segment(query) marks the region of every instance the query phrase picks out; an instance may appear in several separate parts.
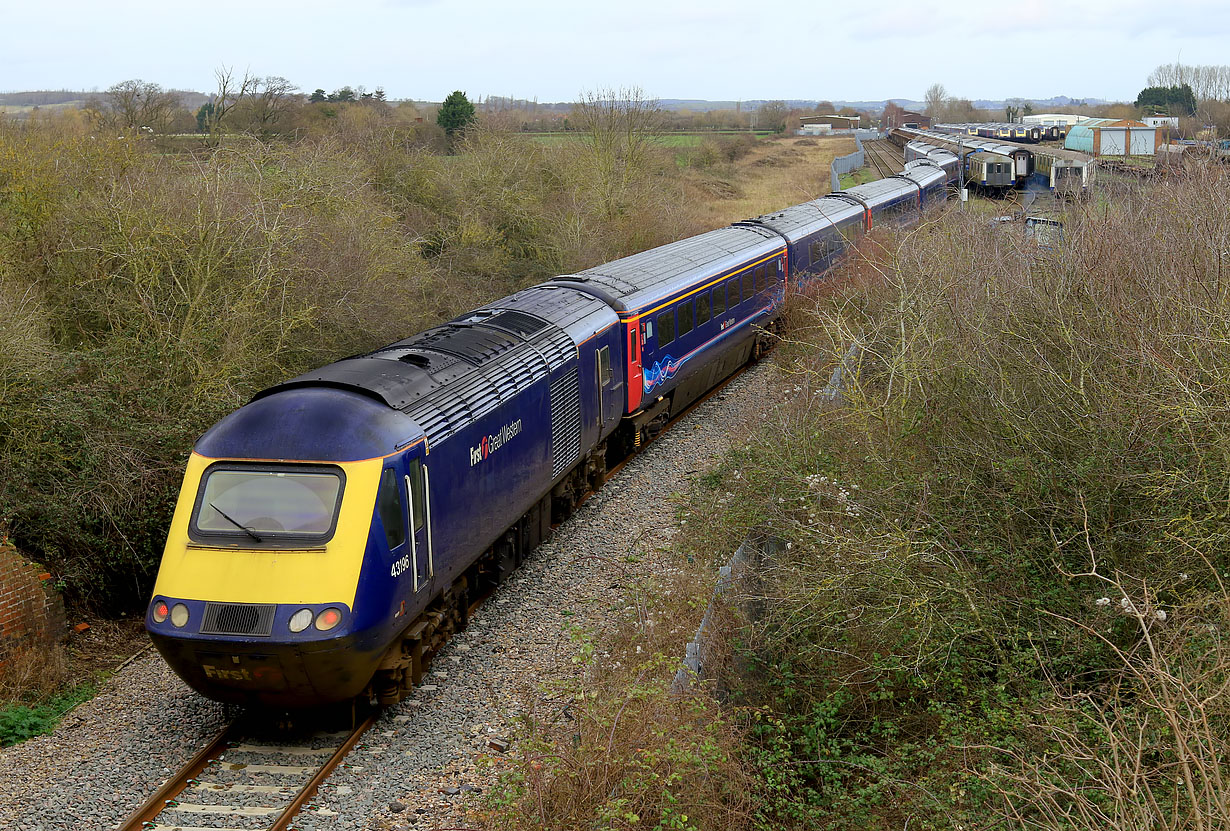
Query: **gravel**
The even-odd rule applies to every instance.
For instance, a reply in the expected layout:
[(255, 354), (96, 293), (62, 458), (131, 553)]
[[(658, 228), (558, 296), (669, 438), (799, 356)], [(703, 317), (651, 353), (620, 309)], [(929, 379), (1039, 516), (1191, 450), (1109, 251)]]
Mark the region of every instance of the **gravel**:
[[(493, 783), (497, 768), (479, 762), (511, 751), (516, 715), (530, 711), (542, 682), (579, 672), (570, 627), (602, 628), (626, 580), (655, 573), (665, 564), (658, 552), (677, 531), (670, 495), (686, 491), (689, 479), (711, 466), (729, 449), (729, 436), (763, 408), (773, 369), (763, 364), (744, 374), (674, 427), (626, 467), (537, 550), (438, 657), (414, 697), (387, 711), (319, 792), (315, 810), (298, 816), (295, 828), (388, 831), (477, 827), (466, 811)], [(0, 828), (28, 831), (96, 831), (115, 827), (142, 803), (165, 778), (216, 734), (236, 711), (194, 694), (152, 650), (134, 661), (106, 682), (99, 696), (75, 709), (53, 733), (0, 751)], [(207, 825), (205, 818), (180, 817), (190, 825)], [(627, 559), (633, 545), (642, 557)], [(246, 822), (231, 827), (264, 827)]]

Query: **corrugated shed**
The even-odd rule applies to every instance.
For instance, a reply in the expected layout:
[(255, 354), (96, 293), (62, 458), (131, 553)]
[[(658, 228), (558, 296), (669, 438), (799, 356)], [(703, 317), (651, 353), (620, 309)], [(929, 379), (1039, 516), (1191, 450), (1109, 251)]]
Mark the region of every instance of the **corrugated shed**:
[[(1096, 118), (1083, 121), (1071, 127), (1065, 139), (1065, 148), (1095, 155), (1123, 155), (1125, 148), (1136, 154), (1152, 154), (1154, 141), (1152, 137), (1142, 143), (1138, 136), (1143, 133), (1154, 132), (1154, 129), (1141, 122), (1129, 119)], [(1108, 135), (1103, 135), (1103, 130), (1108, 131)]]
[(1065, 149), (1078, 151), (1091, 154), (1094, 152), (1094, 138), (1093, 127), (1095, 126), (1092, 122), (1101, 120), (1089, 120), (1070, 127), (1064, 142)]

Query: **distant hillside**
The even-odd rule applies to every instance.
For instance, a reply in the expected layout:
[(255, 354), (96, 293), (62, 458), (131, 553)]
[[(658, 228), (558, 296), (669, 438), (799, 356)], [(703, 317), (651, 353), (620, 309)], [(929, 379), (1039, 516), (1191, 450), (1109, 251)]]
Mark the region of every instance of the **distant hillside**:
[[(48, 108), (65, 108), (82, 106), (91, 99), (103, 97), (105, 93), (101, 91), (61, 90), (37, 90), (35, 91), (17, 91), (0, 93), (0, 107), (18, 111), (25, 108), (41, 107)], [(210, 100), (210, 96), (191, 90), (168, 90), (178, 97), (183, 107), (194, 110)]]
[(83, 91), (59, 90), (40, 90), (38, 91), (28, 91), (0, 93), (0, 105), (7, 105), (25, 107), (59, 105), (83, 101), (91, 94)]

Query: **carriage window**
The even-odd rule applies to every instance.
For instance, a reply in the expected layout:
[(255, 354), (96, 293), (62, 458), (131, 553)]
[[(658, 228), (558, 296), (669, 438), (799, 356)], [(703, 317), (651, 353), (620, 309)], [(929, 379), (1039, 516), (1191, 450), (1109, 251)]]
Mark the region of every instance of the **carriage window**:
[(610, 384), (612, 378), (609, 348), (608, 346), (602, 346), (597, 352), (597, 369), (598, 381), (600, 386), (606, 386)]
[(740, 295), (740, 285), (739, 278), (736, 277), (726, 282), (727, 292), (727, 309), (732, 310), (741, 302)]
[(377, 500), (377, 509), (384, 531), (389, 549), (397, 548), (405, 542), (405, 535), (404, 511), (401, 490), (396, 473), (392, 468), (385, 468), (382, 473), (380, 489)]
[(694, 309), (693, 302), (689, 300), (678, 306), (678, 335), (681, 337), (689, 333), (693, 329)]
[(754, 281), (754, 292), (759, 293), (765, 289), (765, 266), (757, 266), (753, 273)]
[(675, 338), (675, 318), (674, 311), (670, 310), (657, 316), (658, 333), (658, 347), (660, 348), (673, 342)]
[(778, 283), (779, 275), (779, 262), (775, 260), (768, 263), (766, 267), (766, 275), (767, 285), (770, 287), (774, 286)]
[(697, 326), (704, 325), (710, 318), (710, 293), (706, 290), (698, 296), (696, 301), (697, 311), (697, 317), (696, 322)]
[(726, 307), (726, 303), (725, 290), (724, 286), (718, 286), (713, 290), (712, 299), (713, 313), (714, 317), (724, 314)]
[(745, 271), (742, 276), (741, 280), (742, 284), (742, 296), (744, 303), (751, 298), (753, 293), (753, 281), (751, 271)]

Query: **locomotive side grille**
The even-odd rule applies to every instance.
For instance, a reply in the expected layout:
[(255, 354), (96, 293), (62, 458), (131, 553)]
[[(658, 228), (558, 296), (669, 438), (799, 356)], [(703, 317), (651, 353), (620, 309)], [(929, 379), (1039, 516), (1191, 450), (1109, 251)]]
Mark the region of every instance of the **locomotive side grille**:
[(205, 634), (268, 636), (271, 634), (275, 609), (275, 605), (257, 604), (239, 604), (206, 602), (204, 616), (200, 631)]
[(579, 457), (581, 432), (578, 370), (574, 368), (551, 383), (550, 396), (552, 428), (553, 478), (569, 468)]

